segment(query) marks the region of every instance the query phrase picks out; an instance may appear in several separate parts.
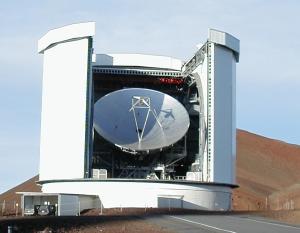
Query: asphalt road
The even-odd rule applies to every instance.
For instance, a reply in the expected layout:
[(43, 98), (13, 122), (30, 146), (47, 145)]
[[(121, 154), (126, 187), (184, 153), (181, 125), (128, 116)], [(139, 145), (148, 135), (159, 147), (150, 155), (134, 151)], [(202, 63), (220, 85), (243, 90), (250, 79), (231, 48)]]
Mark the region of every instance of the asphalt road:
[(161, 216), (155, 216), (146, 219), (150, 222), (175, 232), (186, 233), (284, 233), (300, 233), (300, 226), (289, 225), (282, 223), (263, 218), (253, 216), (237, 215), (165, 215)]

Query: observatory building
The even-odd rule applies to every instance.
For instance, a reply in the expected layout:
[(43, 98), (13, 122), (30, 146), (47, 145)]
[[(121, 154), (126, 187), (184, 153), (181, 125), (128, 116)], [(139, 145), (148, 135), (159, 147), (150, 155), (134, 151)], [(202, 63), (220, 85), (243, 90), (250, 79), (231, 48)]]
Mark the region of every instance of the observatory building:
[(95, 29), (95, 23), (90, 22), (69, 25), (49, 31), (38, 41), (38, 52), (43, 55), (43, 78), (39, 183), (42, 187), (42, 193), (23, 193), (23, 206), (30, 205), (36, 200), (44, 200), (48, 203), (63, 206), (58, 211), (63, 215), (66, 200), (81, 204), (79, 209), (96, 207), (111, 208), (116, 207), (133, 208), (177, 208), (215, 210), (230, 210), (232, 189), (236, 187), (235, 174), (236, 146), (235, 101), (236, 64), (239, 60), (239, 40), (227, 33), (210, 29), (207, 40), (189, 60), (185, 62), (171, 57), (137, 54), (95, 54), (93, 48)]

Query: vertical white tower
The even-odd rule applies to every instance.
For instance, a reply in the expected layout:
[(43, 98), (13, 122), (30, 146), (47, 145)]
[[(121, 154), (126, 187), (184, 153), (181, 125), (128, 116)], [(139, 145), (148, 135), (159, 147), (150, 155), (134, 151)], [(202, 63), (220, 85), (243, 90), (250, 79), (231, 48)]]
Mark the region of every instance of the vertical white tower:
[(190, 75), (196, 84), (198, 91), (198, 100), (200, 107), (200, 130), (199, 151), (200, 169), (202, 172), (202, 181), (220, 183), (235, 184), (236, 139), (235, 98), (236, 92), (235, 88), (236, 84), (236, 64), (239, 60), (239, 40), (227, 33), (211, 29), (210, 28), (208, 41), (201, 47), (190, 61), (185, 64), (183, 71), (186, 76)]
[(40, 153), (40, 180), (63, 179), (83, 178), (88, 176), (90, 145), (91, 145), (92, 109), (92, 78), (91, 65), (92, 43), (92, 37), (95, 33), (95, 24), (91, 22), (70, 25), (50, 31), (39, 40), (38, 45), (38, 52), (44, 54), (43, 77), (42, 104)]

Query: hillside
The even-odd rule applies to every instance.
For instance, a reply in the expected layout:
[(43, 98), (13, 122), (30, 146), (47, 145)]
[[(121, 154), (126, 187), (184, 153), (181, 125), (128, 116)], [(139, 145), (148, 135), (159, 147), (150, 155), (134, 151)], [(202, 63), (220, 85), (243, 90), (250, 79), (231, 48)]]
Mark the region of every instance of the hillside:
[(15, 187), (5, 192), (0, 195), (0, 206), (2, 207), (4, 201), (5, 199), (5, 210), (6, 214), (7, 212), (11, 213), (14, 212), (15, 208), (16, 207), (14, 207), (16, 203), (20, 204), (21, 200), (20, 199), (20, 195), (17, 195), (16, 192), (40, 192), (41, 190), (40, 186), (39, 186), (34, 182), (38, 181), (38, 175), (34, 177)]
[[(237, 183), (240, 187), (234, 190), (233, 197), (233, 208), (236, 210), (257, 210), (270, 209), (274, 210), (283, 209), (296, 209), (300, 208), (300, 146), (290, 144), (280, 141), (267, 138), (242, 130), (237, 130)], [(20, 197), (14, 192), (23, 191), (40, 191), (40, 187), (35, 184), (38, 179), (38, 175), (29, 180), (0, 195), (0, 205), (5, 200), (7, 207), (16, 202), (20, 203)]]
[(290, 144), (280, 141), (267, 138), (241, 130), (237, 130), (237, 182), (240, 187), (234, 191), (233, 200), (233, 205), (234, 209), (239, 210), (274, 209), (272, 210), (283, 209), (291, 209), (300, 207), (300, 146)]

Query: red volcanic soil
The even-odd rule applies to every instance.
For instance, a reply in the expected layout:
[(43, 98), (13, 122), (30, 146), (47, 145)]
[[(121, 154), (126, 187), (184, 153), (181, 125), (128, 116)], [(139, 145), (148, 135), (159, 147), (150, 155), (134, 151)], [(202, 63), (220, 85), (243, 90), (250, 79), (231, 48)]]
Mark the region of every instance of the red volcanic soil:
[[(34, 177), (15, 187), (5, 192), (0, 195), (0, 204), (1, 208), (3, 203), (5, 200), (5, 209), (4, 209), (6, 214), (14, 214), (16, 213), (15, 208), (16, 202), (20, 206), (21, 201), (20, 199), (20, 195), (17, 195), (16, 192), (39, 192), (41, 191), (41, 187), (36, 184), (35, 182), (39, 180), (38, 175)], [(3, 209), (0, 209), (0, 215), (2, 210)], [(20, 208), (18, 212), (20, 213)]]
[(237, 184), (241, 187), (233, 191), (233, 210), (257, 210), (270, 209), (274, 210), (285, 209), (299, 209), (300, 205), (300, 146), (290, 144), (280, 141), (267, 138), (241, 130), (237, 130)]

